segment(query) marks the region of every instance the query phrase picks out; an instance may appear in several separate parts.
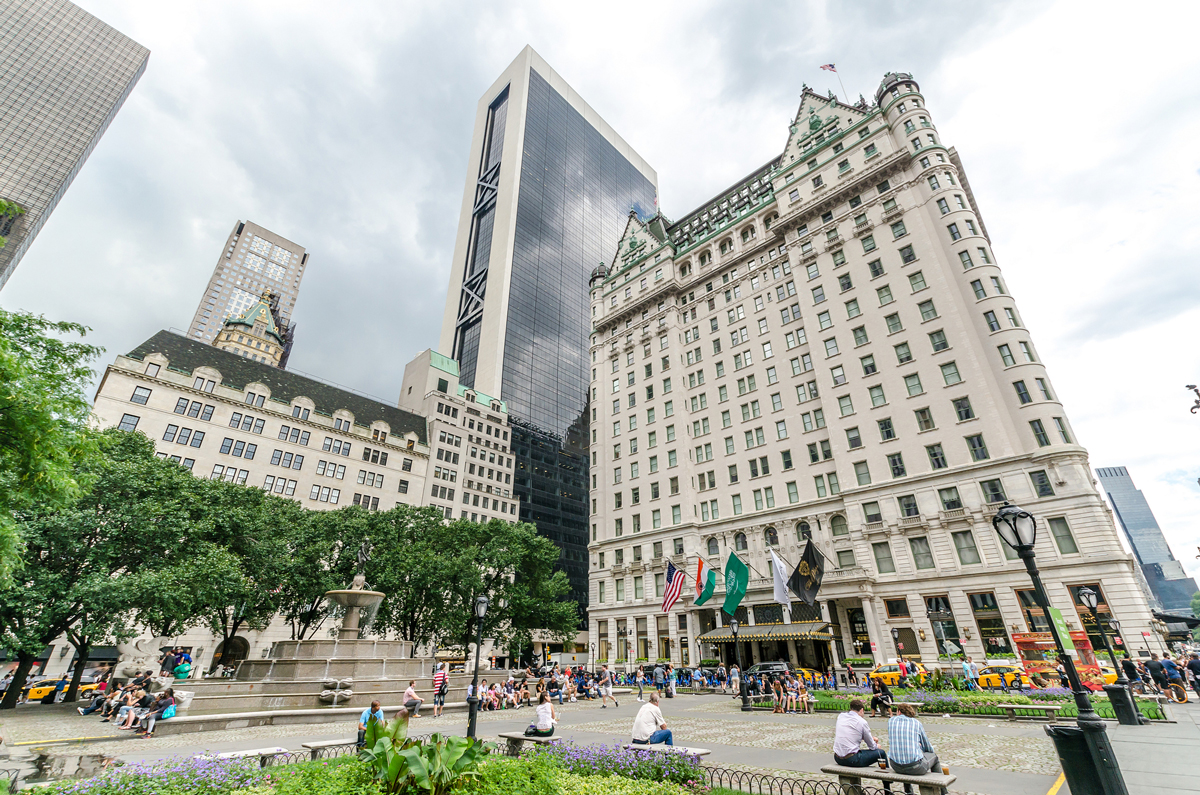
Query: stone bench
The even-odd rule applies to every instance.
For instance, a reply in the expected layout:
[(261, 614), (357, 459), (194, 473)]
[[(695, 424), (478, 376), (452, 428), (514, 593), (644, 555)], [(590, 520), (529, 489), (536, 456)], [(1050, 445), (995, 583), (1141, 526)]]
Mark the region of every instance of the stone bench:
[(267, 757), (288, 752), (288, 749), (277, 746), (237, 751), (224, 752), (216, 754), (215, 757), (221, 759), (227, 759), (249, 757)]
[(532, 736), (527, 736), (520, 732), (506, 732), (498, 733), (498, 738), (506, 741), (508, 755), (513, 756), (519, 755), (525, 742), (537, 744), (549, 744), (560, 742), (561, 738), (550, 736), (546, 737)]
[(320, 756), (322, 751), (326, 749), (344, 747), (357, 748), (357, 744), (356, 740), (342, 740), (317, 741), (302, 743), (302, 748), (309, 750), (311, 759), (316, 761)]
[(1013, 721), (1017, 720), (1017, 710), (1027, 710), (1037, 712), (1041, 712), (1050, 723), (1055, 723), (1058, 712), (1064, 708), (1060, 705), (1027, 705), (999, 704), (995, 707), (1003, 710), (1007, 713), (1008, 720)]
[(874, 780), (883, 782), (885, 792), (891, 792), (891, 783), (899, 783), (905, 785), (905, 791), (911, 791), (912, 785), (916, 785), (919, 795), (942, 795), (957, 778), (955, 775), (944, 775), (940, 773), (931, 773), (921, 776), (905, 775), (881, 769), (876, 765), (860, 768), (834, 764), (821, 766), (821, 773), (837, 775), (844, 795), (859, 795), (863, 794), (862, 779)]
[(662, 743), (644, 745), (631, 743), (625, 748), (636, 749), (646, 749), (664, 753), (675, 753), (703, 757), (711, 754), (711, 749), (696, 748), (681, 746), (667, 745)]

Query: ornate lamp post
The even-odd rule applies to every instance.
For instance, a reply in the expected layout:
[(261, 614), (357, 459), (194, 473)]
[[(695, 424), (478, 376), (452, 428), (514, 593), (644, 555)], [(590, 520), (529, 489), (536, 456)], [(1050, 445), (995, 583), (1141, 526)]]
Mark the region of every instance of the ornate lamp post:
[[(1059, 661), (1063, 666), (1072, 689), (1078, 713), (1076, 730), (1069, 727), (1046, 727), (1058, 750), (1060, 760), (1074, 760), (1075, 764), (1064, 765), (1064, 772), (1072, 792), (1095, 792), (1099, 795), (1127, 795), (1127, 789), (1103, 722), (1093, 710), (1087, 691), (1081, 684), (1073, 659), (1066, 652), (1035, 562), (1036, 521), (1031, 513), (1005, 502), (992, 519), (993, 526), (1004, 542), (1016, 551), (1025, 566), (1033, 584), (1035, 601), (1049, 620), (1049, 627), (1057, 649)], [(1079, 759), (1081, 751), (1089, 757), (1085, 760)]]
[(1078, 597), (1092, 615), (1117, 677), (1114, 684), (1104, 686), (1120, 723), (1124, 725), (1141, 725), (1140, 715), (1128, 686), (1129, 682), (1117, 660), (1103, 624), (1098, 615), (1098, 597), (1096, 593), (1085, 586), (1078, 591)]
[(736, 619), (732, 619), (730, 625), (734, 642), (737, 662), (739, 670), (739, 692), (742, 703), (741, 710), (745, 712), (753, 711), (749, 700), (746, 674), (743, 669), (740, 645), (738, 641), (738, 635), (739, 623)]
[(893, 627), (890, 631), (891, 636), (893, 640), (897, 655), (897, 657), (901, 656), (901, 651), (899, 642), (899, 638), (900, 634), (898, 628)]
[(477, 643), (472, 690), (468, 700), (469, 708), (469, 719), (467, 733), (467, 737), (472, 738), (476, 737), (476, 723), (479, 700), (478, 696), (480, 653), (482, 642), (482, 631), (483, 619), (486, 614), (489, 602), (487, 595), (481, 595), (475, 600), (474, 611), (477, 627)]

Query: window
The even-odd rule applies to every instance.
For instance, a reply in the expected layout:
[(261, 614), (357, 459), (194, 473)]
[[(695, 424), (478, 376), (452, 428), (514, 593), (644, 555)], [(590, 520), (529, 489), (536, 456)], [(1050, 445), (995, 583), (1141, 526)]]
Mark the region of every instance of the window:
[(872, 354), (860, 359), (863, 373), (864, 376), (868, 376), (877, 372), (876, 364)]
[(838, 354), (839, 352), (836, 338), (829, 338), (823, 341), (827, 357), (831, 357)]
[(818, 324), (820, 329), (823, 330), (829, 328), (832, 324), (831, 315), (829, 311), (825, 311), (818, 314)]
[(1021, 350), (1025, 362), (1035, 362), (1037, 361), (1030, 343), (1022, 341), (1018, 343)]
[(957, 487), (939, 488), (938, 493), (944, 510), (948, 511), (952, 510), (961, 509), (963, 506)]
[(881, 261), (877, 259), (868, 263), (868, 269), (872, 279), (877, 278), (885, 274)]
[(942, 446), (938, 444), (926, 446), (927, 453), (930, 463), (932, 469), (936, 470), (948, 467)]
[(906, 476), (906, 470), (903, 461), (901, 453), (894, 453), (888, 455), (887, 459), (889, 468), (893, 477), (894, 478)]
[(1044, 497), (1050, 497), (1054, 496), (1054, 491), (1046, 472), (1044, 471), (1036, 471), (1029, 474), (1036, 494), (1039, 498)]
[(832, 378), (834, 386), (842, 385), (846, 383), (847, 379), (845, 375), (843, 366), (839, 365), (831, 369)]
[(953, 385), (959, 383), (963, 380), (960, 375), (955, 362), (950, 362), (940, 366), (941, 371), (946, 385)]
[(823, 286), (818, 286), (812, 289), (812, 295), (814, 304), (818, 304), (823, 302), (826, 300), (825, 295), (823, 290)]
[(847, 395), (838, 397), (838, 401), (840, 416), (847, 416), (854, 413), (851, 397)]
[(130, 399), (131, 402), (143, 405), (147, 404), (151, 391), (149, 388), (138, 386), (135, 389)]
[(872, 407), (875, 407), (885, 405), (887, 402), (883, 387), (880, 385), (876, 385), (868, 388), (869, 395)]
[(1061, 554), (1077, 554), (1079, 550), (1065, 518), (1049, 518), (1049, 526), (1053, 537)]
[(966, 437), (966, 442), (973, 461), (978, 461), (988, 460), (989, 456), (982, 434), (978, 434)]
[(837, 552), (838, 567), (839, 569), (848, 568), (853, 568), (855, 565), (855, 558), (853, 550), (841, 550)]
[(878, 421), (878, 426), (880, 433), (881, 441), (887, 441), (895, 439), (896, 435), (892, 421), (889, 417)]
[(1036, 378), (1035, 380), (1038, 388), (1044, 400), (1055, 400), (1048, 386), (1048, 382), (1043, 378)]
[(1013, 309), (1007, 306), (1004, 310), (1006, 317), (1011, 327), (1017, 328), (1022, 327)]
[(855, 346), (867, 344), (869, 340), (865, 327), (860, 326), (852, 330)]
[(932, 348), (935, 353), (950, 348), (947, 339), (943, 330), (933, 331), (928, 335)]
[(862, 238), (862, 246), (864, 254), (872, 251), (877, 247), (872, 235), (869, 235)]
[(1002, 359), (1003, 364), (1006, 366), (1012, 366), (1015, 364), (1015, 360), (1012, 354), (1009, 346), (1007, 344), (998, 346), (998, 350)]
[(974, 415), (969, 398), (965, 398), (956, 399), (952, 401), (959, 422), (974, 419)]
[(124, 431), (132, 431), (136, 430), (140, 417), (124, 413), (118, 425), (118, 429)]
[(916, 410), (914, 413), (919, 431), (933, 430), (935, 427), (931, 412), (928, 408)]
[(1060, 417), (1055, 417), (1053, 420), (1063, 442), (1067, 444), (1071, 444), (1072, 440), (1064, 419)]
[(938, 316), (933, 300), (927, 300), (918, 304), (918, 308), (921, 314), (922, 320), (925, 321), (932, 320)]
[(738, 551), (747, 551), (747, 542), (746, 535), (740, 532), (735, 535), (735, 549)]
[(1006, 497), (1002, 482), (998, 479), (992, 479), (981, 482), (981, 487), (983, 491), (985, 502), (990, 503), (1006, 502)]
[(910, 547), (916, 569), (932, 569), (936, 566), (927, 537), (910, 538)]
[(981, 562), (978, 550), (975, 544), (971, 531), (968, 530), (951, 533), (960, 564), (967, 565), (977, 564)]
[(986, 297), (986, 292), (981, 281), (979, 280), (975, 280), (971, 282), (971, 286), (977, 299), (982, 299)]
[(903, 326), (898, 313), (893, 313), (885, 317), (885, 322), (886, 322), (889, 334), (897, 333), (903, 330)]
[(907, 392), (909, 396), (914, 396), (920, 394), (924, 391), (920, 379), (919, 374), (915, 373), (904, 377)]
[(860, 433), (857, 427), (846, 429), (847, 440), (849, 449), (856, 449), (863, 446)]
[(845, 536), (849, 534), (848, 523), (844, 516), (839, 514), (833, 516), (830, 521), (831, 533), (834, 536)]
[(871, 483), (871, 479), (867, 462), (863, 461), (854, 463), (854, 469), (858, 485), (868, 485)]
[[(896, 571), (889, 544), (886, 542), (879, 542), (872, 545), (873, 552), (878, 572), (881, 573), (893, 573)], [(889, 605), (896, 600), (888, 600)], [(891, 615), (891, 610), (889, 606), (889, 615)]]
[(951, 223), (947, 228), (950, 235), (952, 241), (958, 241), (962, 236), (958, 229), (957, 224)]
[(906, 343), (901, 343), (893, 347), (896, 353), (898, 364), (904, 364), (909, 362), (913, 359), (909, 345)]
[(917, 256), (912, 245), (908, 245), (901, 248), (899, 252), (903, 264), (908, 264), (917, 260)]
[(1019, 404), (1026, 404), (1031, 403), (1033, 399), (1028, 390), (1023, 380), (1017, 380), (1013, 385), (1019, 400)]

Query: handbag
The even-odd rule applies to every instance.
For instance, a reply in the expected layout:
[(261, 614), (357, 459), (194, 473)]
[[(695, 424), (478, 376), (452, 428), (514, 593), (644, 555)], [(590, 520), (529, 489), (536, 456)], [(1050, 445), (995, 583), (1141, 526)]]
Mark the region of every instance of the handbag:
[(160, 720), (164, 720), (169, 719), (175, 717), (176, 713), (176, 704), (171, 704), (164, 709)]

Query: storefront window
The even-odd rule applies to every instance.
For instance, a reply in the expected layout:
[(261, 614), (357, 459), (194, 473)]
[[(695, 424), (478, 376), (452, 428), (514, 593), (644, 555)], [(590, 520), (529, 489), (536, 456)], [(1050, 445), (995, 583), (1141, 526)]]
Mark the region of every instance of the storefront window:
[(1096, 608), (1100, 621), (1104, 622), (1104, 629), (1115, 652), (1119, 653), (1125, 650), (1123, 639), (1113, 631), (1109, 623), (1113, 616), (1106, 602), (1105, 594), (1098, 583), (1087, 583), (1068, 586), (1082, 627), (1086, 632), (1094, 650), (1098, 653), (1103, 654), (1104, 644), (1091, 611), (1083, 604), (1078, 595), (1080, 589), (1086, 586), (1096, 593), (1098, 603)]
[(942, 596), (926, 597), (927, 615), (930, 620), (940, 656), (961, 655), (962, 651), (958, 629), (947, 596)]
[(999, 609), (993, 593), (992, 592), (968, 594), (981, 641), (987, 657), (1012, 657), (1013, 650)]
[(1032, 632), (1050, 632), (1050, 624), (1041, 608), (1037, 606), (1034, 596), (1034, 591), (1030, 589), (1016, 591), (1028, 629)]

